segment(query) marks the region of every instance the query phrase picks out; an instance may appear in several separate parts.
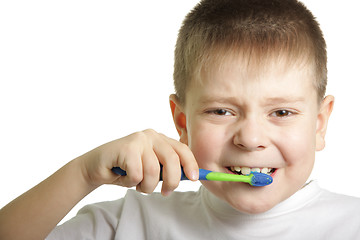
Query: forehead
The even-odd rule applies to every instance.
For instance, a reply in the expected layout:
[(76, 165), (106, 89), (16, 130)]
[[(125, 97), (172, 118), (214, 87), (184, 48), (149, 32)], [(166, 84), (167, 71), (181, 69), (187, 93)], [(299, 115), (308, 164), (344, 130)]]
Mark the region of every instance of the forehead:
[(315, 87), (315, 81), (316, 79), (315, 74), (316, 68), (314, 59), (310, 54), (305, 51), (303, 53), (281, 50), (277, 49), (267, 50), (251, 48), (252, 49), (236, 48), (221, 48), (217, 49), (209, 50), (207, 54), (204, 55), (203, 61), (200, 62), (198, 68), (198, 75), (194, 77), (194, 82), (200, 82), (207, 78), (209, 75), (216, 74), (220, 74), (236, 70), (237, 74), (240, 74), (247, 78), (255, 79), (258, 78), (262, 78), (270, 73), (282, 73), (287, 74), (293, 72), (301, 72), (308, 75), (313, 81)]
[(300, 95), (297, 97), (305, 97), (311, 93), (316, 95), (314, 80), (314, 66), (304, 59), (290, 59), (285, 56), (278, 55), (270, 57), (264, 57), (264, 59), (255, 59), (238, 55), (231, 54), (229, 55), (220, 55), (205, 64), (201, 70), (199, 77), (190, 84), (188, 91), (189, 94), (204, 95), (208, 98), (216, 96), (238, 96), (243, 98), (247, 96), (250, 98), (257, 94), (261, 94), (271, 98), (284, 97), (294, 97), (294, 95)]

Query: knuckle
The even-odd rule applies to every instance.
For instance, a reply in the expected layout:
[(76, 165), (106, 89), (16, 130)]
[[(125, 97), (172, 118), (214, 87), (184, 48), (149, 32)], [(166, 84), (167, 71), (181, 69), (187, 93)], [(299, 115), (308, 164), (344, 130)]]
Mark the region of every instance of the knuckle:
[(170, 164), (176, 164), (180, 162), (180, 158), (179, 155), (174, 152), (170, 153), (167, 157), (167, 163)]
[(180, 148), (184, 151), (188, 151), (191, 152), (191, 151), (188, 145), (184, 143), (180, 142), (179, 143)]
[(179, 144), (177, 146), (178, 150), (182, 153), (185, 154), (189, 154), (187, 153), (191, 152), (189, 148), (186, 144), (179, 142)]
[(157, 133), (152, 129), (147, 129), (145, 130), (133, 133), (132, 135), (133, 141), (138, 143), (140, 142), (145, 143), (151, 140), (151, 138), (155, 138), (154, 137)]
[(178, 146), (180, 151), (184, 154), (193, 156), (193, 154), (191, 150), (188, 145), (183, 143), (179, 142), (179, 145)]
[(144, 131), (141, 131), (133, 133), (133, 137), (135, 140), (136, 141), (142, 141), (146, 140), (147, 137), (145, 132)]
[(144, 175), (149, 176), (150, 176), (154, 177), (159, 175), (160, 171), (160, 166), (158, 165), (153, 165), (149, 166), (148, 165), (145, 169), (144, 167)]
[(153, 135), (158, 133), (154, 130), (152, 129), (151, 129), (147, 129), (143, 131), (142, 132), (146, 135)]
[(169, 139), (168, 138), (165, 134), (161, 133), (157, 133), (159, 136), (165, 139)]
[(143, 174), (139, 171), (135, 171), (137, 172), (132, 172), (132, 173), (128, 175), (129, 181), (133, 186), (138, 184), (141, 183), (142, 179), (143, 181)]

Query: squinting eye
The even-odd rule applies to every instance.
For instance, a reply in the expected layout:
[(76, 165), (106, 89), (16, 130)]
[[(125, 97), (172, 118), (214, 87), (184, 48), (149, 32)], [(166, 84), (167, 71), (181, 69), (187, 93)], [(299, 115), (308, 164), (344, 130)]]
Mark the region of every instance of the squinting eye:
[(214, 109), (216, 110), (212, 110), (208, 112), (216, 115), (224, 116), (228, 116), (232, 114), (228, 111), (224, 109)]
[(291, 111), (285, 110), (278, 110), (272, 113), (272, 115), (276, 117), (286, 117), (293, 114)]

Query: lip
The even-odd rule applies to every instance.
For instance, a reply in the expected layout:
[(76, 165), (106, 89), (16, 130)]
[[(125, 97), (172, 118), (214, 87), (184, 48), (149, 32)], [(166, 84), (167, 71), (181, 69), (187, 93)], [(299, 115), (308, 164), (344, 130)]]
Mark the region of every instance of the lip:
[(273, 179), (276, 174), (278, 170), (278, 168), (275, 168), (275, 171), (270, 175)]

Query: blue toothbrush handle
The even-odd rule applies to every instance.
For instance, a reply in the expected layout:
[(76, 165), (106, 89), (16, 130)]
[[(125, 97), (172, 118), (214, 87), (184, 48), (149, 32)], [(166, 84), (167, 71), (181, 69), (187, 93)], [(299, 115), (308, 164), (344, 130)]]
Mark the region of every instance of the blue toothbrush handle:
[(112, 172), (118, 175), (125, 176), (127, 175), (126, 171), (122, 169), (119, 167), (113, 167), (112, 170)]
[[(203, 169), (199, 169), (199, 180), (207, 180), (206, 177), (207, 174), (212, 171)], [(112, 170), (114, 173), (122, 176), (126, 176), (127, 175), (126, 171), (122, 169), (119, 167), (113, 167)], [(181, 168), (181, 180), (189, 180), (186, 176), (183, 170), (183, 168)], [(163, 166), (161, 164), (160, 166), (160, 179), (158, 180), (162, 181), (163, 180), (162, 177)]]

